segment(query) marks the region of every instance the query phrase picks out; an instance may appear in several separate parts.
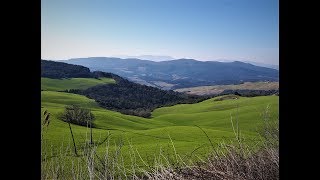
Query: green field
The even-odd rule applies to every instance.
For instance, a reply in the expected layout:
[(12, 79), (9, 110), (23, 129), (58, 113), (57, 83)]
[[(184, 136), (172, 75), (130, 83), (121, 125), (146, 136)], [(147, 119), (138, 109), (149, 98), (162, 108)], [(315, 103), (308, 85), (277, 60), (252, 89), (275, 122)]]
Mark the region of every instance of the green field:
[(79, 78), (61, 79), (41, 78), (41, 88), (42, 90), (55, 91), (60, 91), (72, 89), (85, 89), (96, 85), (108, 83), (115, 83), (115, 80), (110, 78), (102, 78), (98, 79), (90, 78)]
[[(210, 141), (198, 126), (204, 130), (214, 144), (232, 141), (235, 137), (231, 123), (231, 117), (234, 123), (238, 120), (240, 131), (245, 143), (251, 144), (255, 145), (259, 137), (257, 131), (259, 126), (263, 123), (263, 116), (266, 110), (269, 112), (270, 120), (278, 121), (278, 96), (243, 97), (220, 101), (214, 101), (214, 98), (195, 104), (182, 104), (169, 107), (159, 108), (153, 111), (151, 118), (144, 118), (127, 115), (101, 108), (95, 101), (84, 96), (69, 93), (52, 91), (57, 90), (79, 87), (76, 83), (72, 85), (66, 83), (71, 80), (54, 80), (59, 83), (48, 83), (53, 81), (43, 78), (42, 87), (47, 87), (50, 91), (41, 91), (41, 106), (42, 112), (47, 109), (51, 114), (51, 122), (43, 137), (44, 141), (44, 148), (53, 158), (62, 147), (72, 146), (71, 137), (68, 124), (58, 119), (58, 115), (63, 111), (66, 105), (76, 104), (82, 107), (91, 109), (96, 118), (94, 122), (96, 127), (93, 131), (93, 138), (96, 144), (102, 143), (105, 138), (109, 136), (110, 150), (114, 152), (116, 145), (123, 144), (122, 153), (125, 164), (130, 164), (130, 153), (132, 149), (137, 150), (143, 159), (148, 163), (152, 163), (155, 155), (161, 152), (173, 155), (174, 151), (187, 161), (195, 158), (204, 157), (211, 151)], [(72, 124), (72, 128), (76, 142), (81, 154), (81, 147), (86, 141), (89, 132), (88, 128)], [(103, 143), (97, 147), (97, 152), (102, 155), (106, 152), (106, 143)], [(89, 82), (100, 81), (92, 79), (81, 79), (82, 82)], [(89, 83), (80, 87), (89, 87)], [(142, 161), (138, 161), (137, 164), (142, 164)], [(110, 81), (105, 79), (104, 83)]]

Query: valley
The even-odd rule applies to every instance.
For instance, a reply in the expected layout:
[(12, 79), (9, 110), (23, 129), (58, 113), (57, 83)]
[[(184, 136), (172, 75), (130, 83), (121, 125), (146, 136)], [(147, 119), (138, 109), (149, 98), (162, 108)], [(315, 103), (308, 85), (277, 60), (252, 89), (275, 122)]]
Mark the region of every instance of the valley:
[[(184, 102), (190, 98), (183, 93), (165, 91), (154, 88), (132, 83), (114, 74), (98, 72), (88, 72), (85, 78), (72, 77), (73, 73), (69, 74), (71, 78), (52, 78), (42, 77), (41, 86), (41, 112), (50, 112), (50, 124), (43, 133), (42, 144), (42, 151), (46, 159), (58, 160), (59, 155), (64, 148), (67, 153), (65, 156), (70, 160), (64, 162), (67, 169), (72, 168), (72, 163), (81, 160), (81, 156), (84, 156), (90, 132), (89, 128), (73, 124), (71, 126), (74, 138), (80, 157), (74, 156), (72, 150), (72, 138), (68, 124), (59, 118), (67, 105), (77, 105), (83, 108), (90, 109), (95, 117), (92, 134), (96, 155), (102, 157), (107, 153), (115, 155), (121, 150), (121, 155), (123, 166), (129, 168), (134, 156), (140, 156), (134, 162), (136, 166), (147, 167), (152, 165), (159, 154), (164, 154), (161, 161), (168, 158), (170, 162), (174, 160), (177, 153), (184, 163), (191, 163), (207, 157), (212, 151), (212, 145), (216, 146), (222, 143), (234, 144), (236, 138), (234, 130), (235, 123), (241, 134), (242, 143), (249, 145), (255, 149), (259, 149), (261, 138), (258, 132), (263, 125), (267, 113), (269, 121), (277, 122), (279, 111), (279, 96), (273, 95), (269, 96), (243, 97), (235, 95), (236, 98), (216, 100), (224, 96), (200, 99), (196, 101), (191, 101), (187, 104), (177, 101), (172, 104), (164, 104), (151, 109), (150, 116), (146, 117), (126, 114), (105, 108), (94, 99), (94, 97), (123, 97), (129, 102), (131, 96), (126, 97), (126, 94), (134, 93), (148, 94), (148, 96), (139, 96), (139, 100), (131, 99), (134, 102), (149, 100), (156, 102), (167, 97), (176, 98), (185, 98)], [(62, 64), (71, 69), (73, 65)], [(245, 83), (246, 87), (253, 85)], [(155, 95), (161, 93), (165, 93), (160, 96)], [(86, 91), (94, 94), (85, 94)], [(253, 87), (259, 87), (256, 83)], [(78, 93), (72, 93), (71, 89)], [(112, 94), (119, 90), (118, 94)], [(149, 99), (151, 95), (154, 99)], [(81, 167), (86, 165), (81, 163)], [(92, 99), (85, 96), (93, 97)]]
[(238, 61), (227, 62), (209, 61), (200, 61), (193, 59), (179, 59), (156, 62), (148, 60), (134, 59), (135, 58), (126, 59), (107, 57), (91, 57), (87, 58), (76, 58), (60, 61), (61, 62), (88, 67), (92, 71), (101, 71), (113, 73), (128, 79), (134, 82), (160, 88), (160, 89), (171, 90), (182, 88), (187, 88), (201, 86), (218, 85), (239, 84), (245, 82), (269, 81), (276, 82), (279, 78), (279, 72), (275, 69), (257, 66), (251, 64)]

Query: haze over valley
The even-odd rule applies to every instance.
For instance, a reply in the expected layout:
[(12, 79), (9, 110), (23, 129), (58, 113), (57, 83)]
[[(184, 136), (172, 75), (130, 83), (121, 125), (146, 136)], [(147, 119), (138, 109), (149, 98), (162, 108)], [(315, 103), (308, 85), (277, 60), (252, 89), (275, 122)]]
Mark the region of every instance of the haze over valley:
[(77, 58), (60, 61), (66, 63), (80, 65), (88, 67), (91, 71), (100, 71), (111, 72), (124, 77), (134, 82), (167, 90), (171, 90), (181, 88), (186, 88), (200, 86), (216, 85), (239, 84), (245, 82), (270, 81), (278, 81), (279, 75), (278, 70), (270, 68), (258, 66), (238, 61), (227, 62), (209, 61), (199, 61), (192, 59), (180, 59), (163, 61), (157, 62), (149, 60), (112, 58), (108, 57), (92, 57), (88, 58)]

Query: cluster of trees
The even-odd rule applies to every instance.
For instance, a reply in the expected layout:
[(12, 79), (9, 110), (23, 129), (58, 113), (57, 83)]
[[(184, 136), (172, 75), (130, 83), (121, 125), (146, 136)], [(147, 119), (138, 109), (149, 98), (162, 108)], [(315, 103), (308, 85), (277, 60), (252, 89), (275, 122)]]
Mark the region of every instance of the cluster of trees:
[(93, 121), (95, 118), (91, 111), (91, 110), (83, 108), (77, 105), (70, 105), (65, 107), (65, 111), (59, 115), (59, 119), (69, 123), (78, 125), (83, 126), (87, 126), (94, 127)]
[(87, 78), (92, 77), (92, 74), (88, 68), (81, 66), (77, 65), (73, 65), (65, 63), (57, 62), (53, 61), (41, 60), (41, 77), (53, 78), (57, 79), (66, 78)]
[(106, 85), (96, 86), (85, 90), (80, 93), (94, 100), (101, 106), (108, 109), (115, 110), (121, 112), (125, 114), (134, 115), (144, 117), (148, 117), (151, 115), (151, 111), (158, 107), (167, 106), (173, 105), (181, 103), (195, 103), (200, 101), (204, 99), (204, 98), (196, 96), (192, 96), (174, 92), (175, 91), (166, 91), (151, 87), (140, 85), (130, 85), (126, 86), (123, 84), (112, 84)]
[(123, 79), (119, 76), (111, 73), (109, 73), (98, 71), (90, 72), (90, 69), (86, 67), (79, 65), (67, 64), (67, 63), (52, 61), (45, 60), (41, 60), (41, 77), (54, 78), (52, 79), (71, 78), (97, 78), (97, 79), (101, 77), (114, 78), (115, 80), (119, 80)]
[(137, 108), (139, 109), (123, 109), (117, 110), (120, 112), (124, 114), (136, 116), (147, 118), (149, 118), (151, 115), (151, 110), (146, 109), (142, 108)]

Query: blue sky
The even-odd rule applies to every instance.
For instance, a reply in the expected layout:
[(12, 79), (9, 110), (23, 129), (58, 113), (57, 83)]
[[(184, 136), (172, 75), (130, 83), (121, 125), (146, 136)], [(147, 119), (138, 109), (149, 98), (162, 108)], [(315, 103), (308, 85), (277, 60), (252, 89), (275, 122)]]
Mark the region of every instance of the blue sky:
[(54, 60), (81, 57), (128, 55), (132, 56), (143, 55), (158, 55), (171, 56), (175, 58), (192, 58), (200, 60), (243, 60), (274, 64), (278, 64), (279, 58), (279, 23), (278, 0), (42, 0), (41, 11), (41, 58)]

